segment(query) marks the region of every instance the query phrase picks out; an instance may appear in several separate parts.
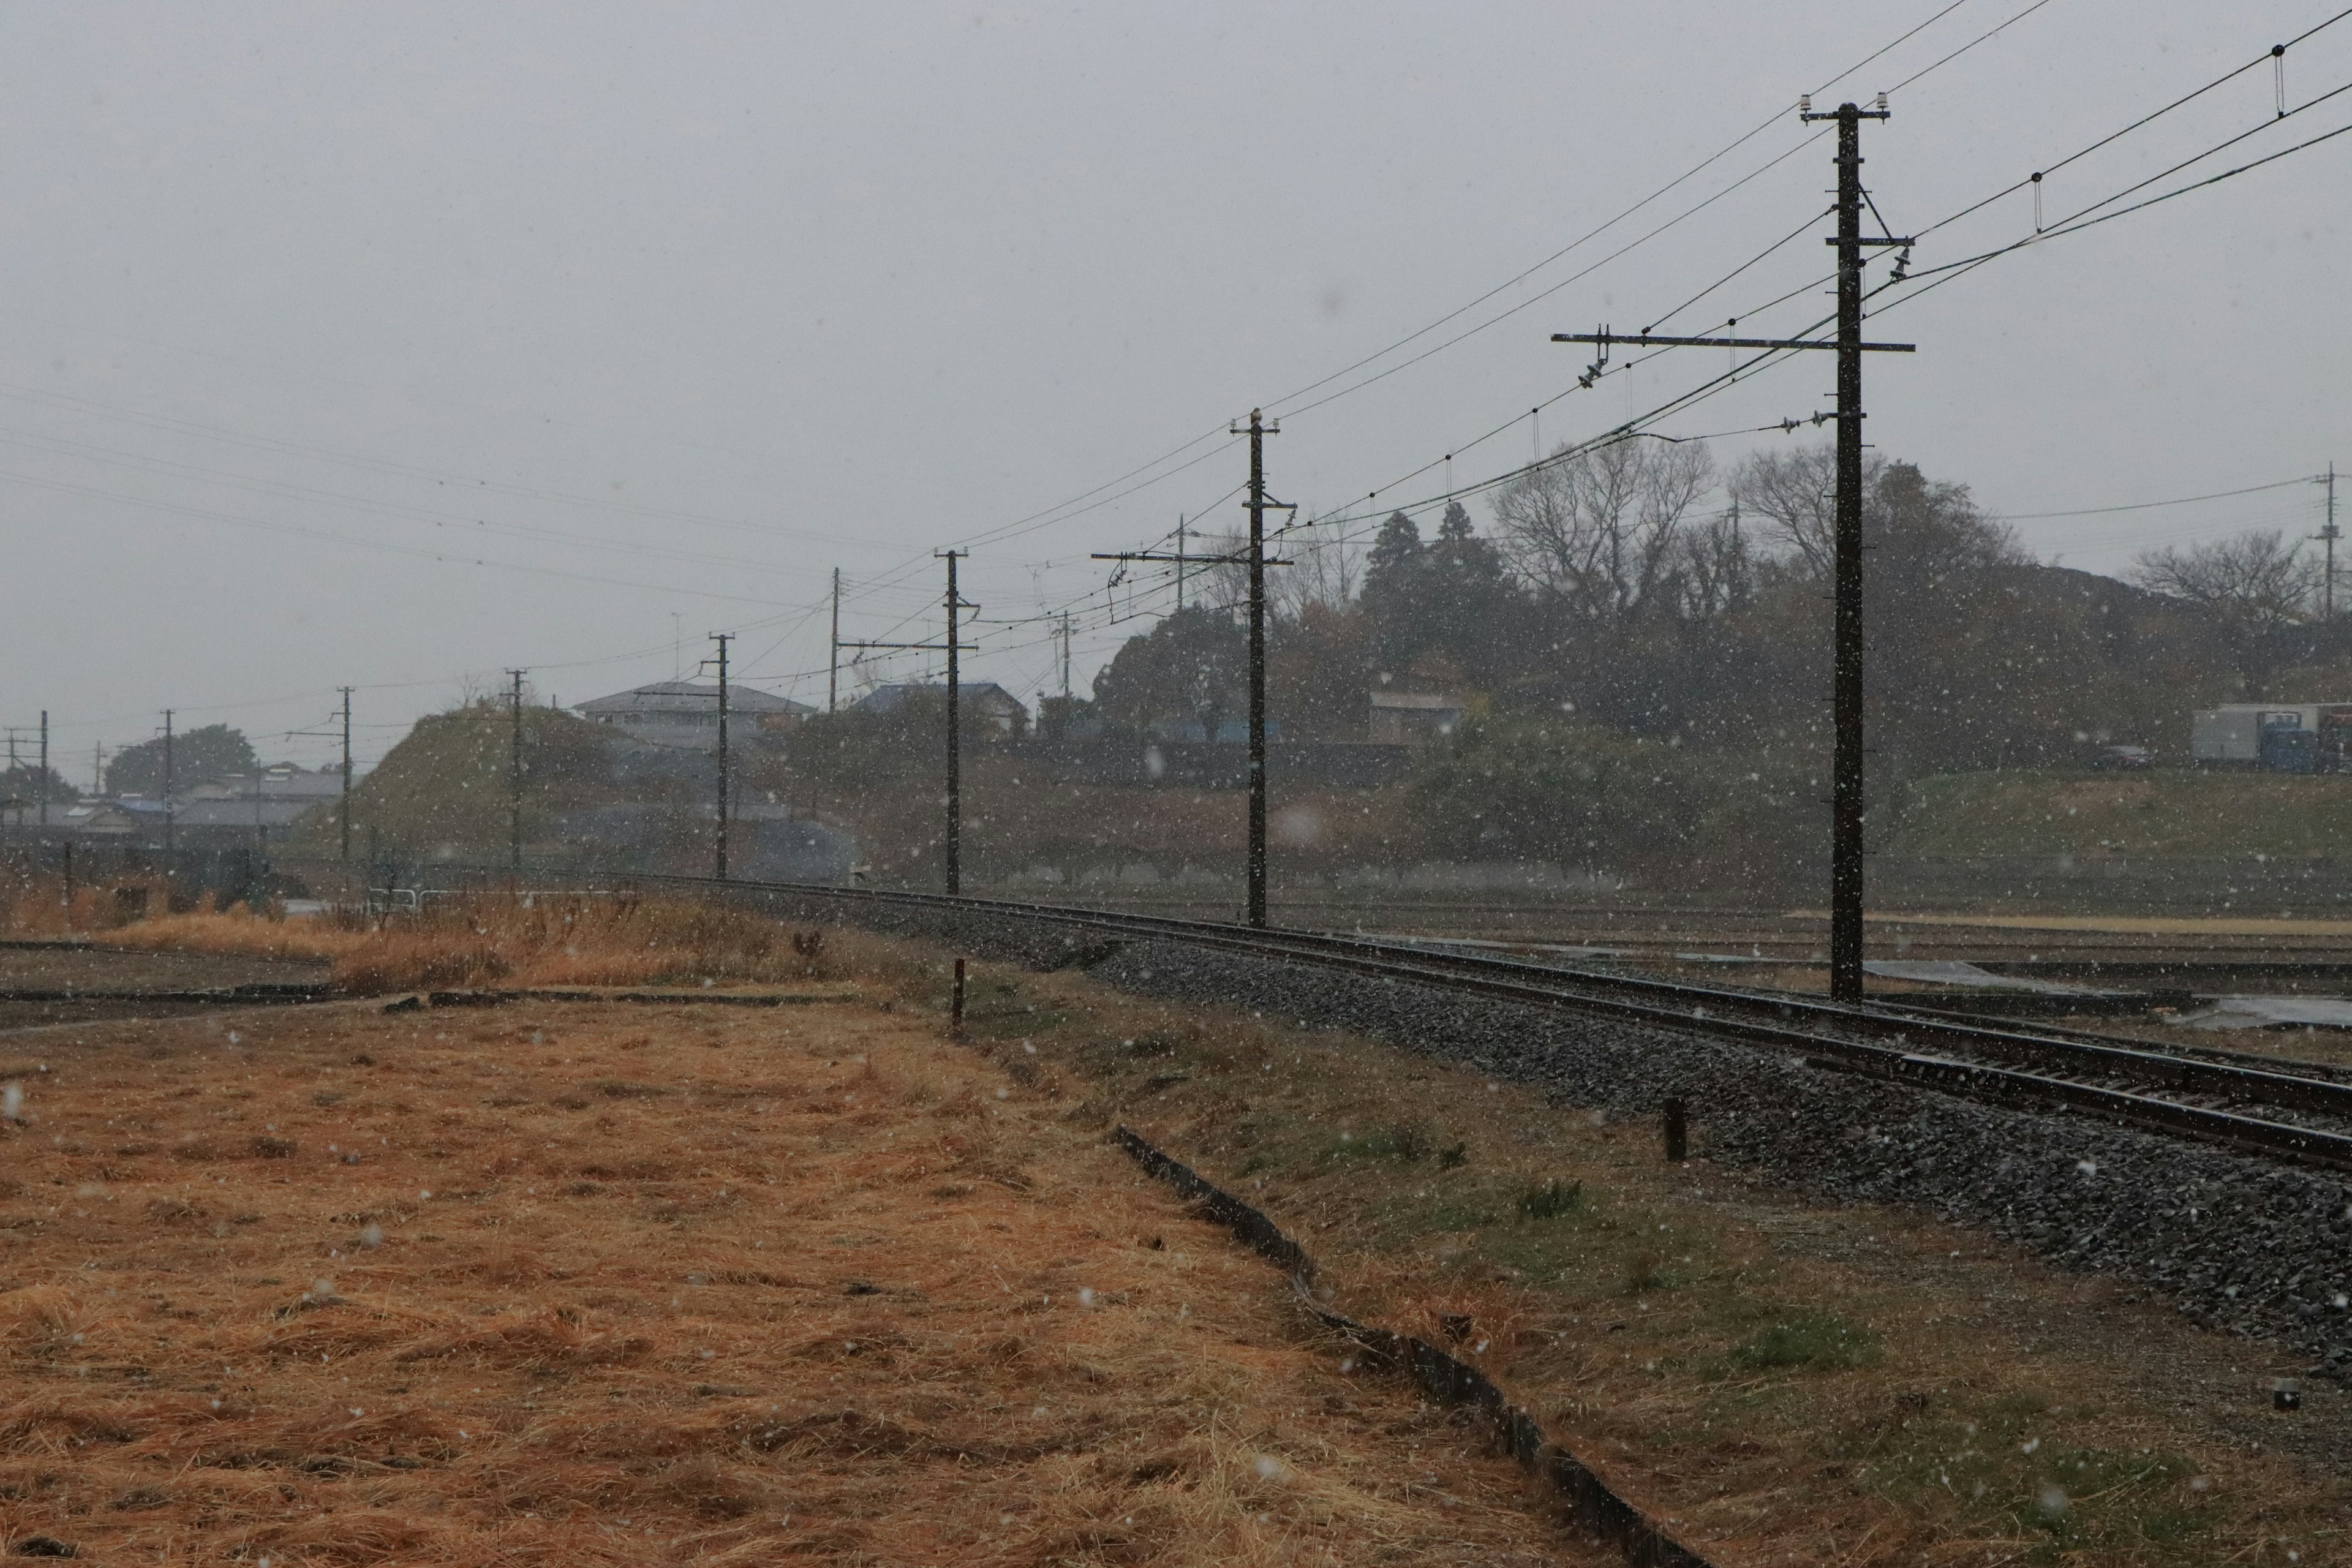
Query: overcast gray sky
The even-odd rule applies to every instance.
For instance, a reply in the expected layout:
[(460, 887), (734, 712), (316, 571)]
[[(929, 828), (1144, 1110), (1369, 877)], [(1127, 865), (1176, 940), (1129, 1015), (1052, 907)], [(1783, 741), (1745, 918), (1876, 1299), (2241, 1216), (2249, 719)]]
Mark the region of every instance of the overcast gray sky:
[[(1802, 225), (1803, 232), (1673, 324), (1794, 331), (1827, 308), (1814, 292), (1756, 310), (1822, 273), (1830, 148), (1783, 110), (1949, 3), (1192, 4), (1179, 5), (16, 5), (0, 13), (0, 504), (7, 510), (5, 723), (52, 710), (58, 761), (86, 775), (91, 745), (144, 739), (163, 710), (247, 728), (266, 752), (321, 760), (334, 686), (356, 685), (363, 759), (415, 718), (517, 664), (566, 703), (674, 673), (712, 630), (740, 629), (737, 667), (768, 688), (823, 701), (828, 572), (846, 574), (845, 637), (935, 636), (936, 547), (978, 540), (966, 586), (989, 623), (1075, 608), (1078, 685), (1140, 621), (1110, 622), (1095, 551), (1140, 546), (1203, 509), (1232, 527), (1243, 452), (1212, 433), (1257, 403), (1286, 414), (1268, 458), (1275, 494), (1315, 512), (1339, 510), (1451, 451), (1455, 484), (1501, 472), (1536, 449), (1530, 423), (1466, 444), (1544, 401), (1544, 445), (1601, 431), (1721, 371), (1719, 351), (1685, 351), (1562, 398), (1589, 355), (1546, 341), (1553, 330), (1638, 329)], [(2210, 189), (2000, 260), (1888, 313), (1873, 332), (1921, 346), (1868, 366), (1872, 440), (2010, 514), (2110, 506), (2296, 479), (2352, 454), (2346, 436), (2347, 136)], [(2329, 16), (2329, 0), (2052, 0), (1907, 85), (2032, 0), (1965, 0), (1828, 95), (1895, 90), (1893, 121), (1866, 130), (1867, 180), (1897, 232), (1919, 231)], [(2050, 222), (2276, 115), (2269, 62), (2045, 182)], [(2018, 524), (2043, 556), (2116, 571), (2146, 544), (2320, 521), (2315, 485), (2201, 504)], [(1659, 426), (1674, 435), (1731, 430), (1828, 406), (1831, 366), (1821, 355), (1734, 387)], [(1925, 238), (1921, 270), (2032, 233), (2032, 197), (2020, 191)], [(976, 670), (1027, 694), (1058, 677), (1038, 626), (983, 625)], [(2147, 195), (2352, 122), (2351, 92), (2269, 127)], [(2351, 19), (2287, 52), (2287, 107), (2352, 81)], [(1537, 264), (1769, 120), (1769, 127), (1598, 238)], [(1294, 395), (1502, 286), (1487, 302), (1305, 396)], [(1704, 209), (1572, 282), (1570, 276), (1710, 196)], [(1722, 459), (1812, 435), (1727, 437)], [(1444, 489), (1443, 462), (1377, 504)]]

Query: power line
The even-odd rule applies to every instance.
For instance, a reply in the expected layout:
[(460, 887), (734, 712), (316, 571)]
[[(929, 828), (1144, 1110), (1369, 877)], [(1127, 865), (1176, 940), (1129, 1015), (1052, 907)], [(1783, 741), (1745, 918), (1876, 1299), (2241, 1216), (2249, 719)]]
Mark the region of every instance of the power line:
[(2079, 517), (2134, 511), (2189, 504), (2263, 492), (2312, 482), (2308, 476), (2220, 492), (2141, 502), (2079, 509), (2022, 512), (1999, 512), (1992, 514), (2005, 521), (2029, 521)]

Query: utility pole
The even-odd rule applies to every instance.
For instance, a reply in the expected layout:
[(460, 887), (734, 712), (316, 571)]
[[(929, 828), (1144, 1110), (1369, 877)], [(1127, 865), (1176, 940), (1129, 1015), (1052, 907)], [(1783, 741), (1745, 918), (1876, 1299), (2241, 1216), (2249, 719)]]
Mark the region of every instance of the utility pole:
[[(1244, 553), (1193, 556), (1181, 549), (1173, 554), (1152, 551), (1096, 553), (1090, 558), (1124, 563), (1173, 563), (1181, 574), (1189, 564), (1237, 564), (1249, 566), (1251, 675), (1250, 679), (1249, 826), (1246, 873), (1248, 921), (1253, 927), (1266, 925), (1266, 892), (1264, 640), (1264, 569), (1291, 564), (1290, 561), (1265, 556), (1262, 515), (1266, 509), (1296, 510), (1265, 495), (1263, 470), (1263, 436), (1280, 433), (1278, 424), (1265, 422), (1258, 410), (1253, 410), (1247, 428), (1253, 438), (1249, 506), (1252, 515), (1250, 547)], [(1180, 546), (1187, 536), (1180, 523)], [(1235, 421), (1235, 434), (1244, 428)], [(1203, 737), (1213, 743), (1214, 734)]]
[(2336, 521), (2336, 467), (2331, 460), (2325, 477), (2314, 481), (2326, 485), (2326, 521), (2321, 531), (2315, 537), (2325, 543), (2326, 562), (2323, 586), (2323, 626), (2331, 626), (2334, 619), (2333, 601), (2336, 574), (2335, 555), (2336, 542), (2341, 536)]
[(522, 712), (522, 690), (525, 668), (509, 668), (511, 726), (509, 780), (510, 872), (519, 879), (521, 870), (522, 856), (523, 735)]
[(946, 587), (945, 591), (947, 712), (946, 812), (944, 848), (946, 893), (951, 897), (960, 895), (961, 811), (960, 617), (961, 605), (958, 588), (958, 561), (964, 552), (951, 549), (940, 553), (946, 562)]
[(353, 773), (352, 750), (352, 699), (353, 688), (346, 686), (340, 689), (342, 700), (341, 719), (341, 802), (339, 810), (340, 856), (341, 862), (348, 866), (352, 854), (351, 801)]
[(1633, 336), (1555, 333), (1552, 341), (1599, 343), (1602, 351), (1597, 373), (1613, 342), (1631, 346), (1708, 346), (1765, 350), (1833, 350), (1837, 353), (1834, 540), (1833, 732), (1832, 808), (1831, 995), (1835, 1001), (1858, 1002), (1864, 995), (1864, 806), (1865, 803), (1862, 487), (1863, 450), (1862, 362), (1865, 352), (1915, 353), (1916, 345), (1863, 341), (1863, 265), (1866, 247), (1911, 247), (1911, 238), (1860, 233), (1865, 196), (1861, 179), (1860, 123), (1890, 118), (1884, 94), (1867, 111), (1850, 100), (1832, 110), (1814, 112), (1809, 97), (1800, 100), (1800, 120), (1837, 121), (1837, 235), (1824, 241), (1837, 250), (1837, 331), (1830, 341)]
[(960, 642), (960, 611), (977, 609), (978, 605), (960, 599), (957, 562), (970, 552), (953, 550), (933, 552), (947, 563), (946, 608), (948, 635), (944, 645), (917, 642), (849, 641), (836, 646), (860, 650), (945, 650), (947, 658), (947, 710), (945, 875), (946, 891), (951, 896), (959, 894), (961, 846), (960, 651), (974, 651), (974, 646)]
[(12, 726), (6, 729), (6, 742), (8, 753), (7, 774), (7, 798), (0, 803), (0, 832), (4, 832), (8, 826), (7, 809), (13, 805), (15, 812), (15, 826), (20, 830), (22, 826), (23, 805), (21, 792), (24, 784), (20, 773), (16, 742), (17, 730)]
[(45, 710), (40, 711), (39, 736), (39, 770), (37, 783), (38, 826), (45, 831), (47, 822), (47, 790), (49, 775), (48, 712)]
[(165, 874), (168, 879), (173, 873), (173, 863), (175, 848), (175, 809), (173, 800), (173, 710), (163, 710), (164, 727), (163, 741), (163, 802), (164, 812), (164, 839)]
[[(1263, 441), (1265, 435), (1279, 432), (1278, 421), (1269, 426), (1254, 408), (1247, 426), (1250, 441), (1248, 583), (1249, 586), (1248, 639), (1250, 664), (1248, 762), (1247, 924), (1263, 929), (1267, 923), (1267, 879), (1265, 739), (1264, 513), (1267, 504), (1264, 474)], [(1229, 430), (1239, 434), (1238, 421)]]
[(840, 570), (836, 565), (832, 573), (831, 614), (831, 647), (829, 665), (827, 713), (837, 711), (837, 694), (839, 654), (842, 645), (839, 633), (841, 576)]
[(1185, 608), (1187, 536), (1187, 520), (1181, 513), (1177, 533), (1176, 569), (1176, 610), (1180, 615)]
[(721, 881), (729, 878), (730, 779), (729, 717), (729, 644), (735, 634), (709, 634), (718, 646), (716, 661), (718, 679), (717, 824), (715, 846), (715, 877)]
[(1060, 618), (1060, 636), (1062, 646), (1061, 670), (1061, 697), (1065, 706), (1065, 717), (1073, 696), (1071, 673), (1074, 628), (1072, 614), (1065, 610)]

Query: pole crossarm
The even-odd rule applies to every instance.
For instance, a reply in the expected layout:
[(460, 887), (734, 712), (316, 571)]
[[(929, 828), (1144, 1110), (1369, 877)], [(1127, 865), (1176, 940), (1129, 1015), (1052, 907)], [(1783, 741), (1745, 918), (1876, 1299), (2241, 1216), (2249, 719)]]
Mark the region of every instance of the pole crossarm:
[[(1170, 563), (1182, 564), (1249, 564), (1252, 559), (1249, 555), (1203, 555), (1153, 552), (1092, 553), (1090, 559), (1128, 563)], [(1262, 563), (1267, 566), (1286, 566), (1296, 563), (1284, 559), (1267, 558)]]
[(1850, 346), (1832, 340), (1662, 336), (1645, 334), (1623, 335), (1602, 331), (1592, 333), (1552, 333), (1551, 341), (1558, 342), (1594, 343), (1606, 348), (1616, 343), (1633, 347), (1667, 347), (1688, 346), (1738, 348), (1766, 350), (1837, 350), (1854, 346), (1865, 352), (1915, 353), (1915, 343), (1868, 342)]
[[(840, 644), (842, 647), (872, 650), (916, 650), (946, 651), (948, 645), (942, 642), (902, 642), (845, 641)], [(977, 645), (961, 643), (954, 646), (961, 651), (978, 651)]]

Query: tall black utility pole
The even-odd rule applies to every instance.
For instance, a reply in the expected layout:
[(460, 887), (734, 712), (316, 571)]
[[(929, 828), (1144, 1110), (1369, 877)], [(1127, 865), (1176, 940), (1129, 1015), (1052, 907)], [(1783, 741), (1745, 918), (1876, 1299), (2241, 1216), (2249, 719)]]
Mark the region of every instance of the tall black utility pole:
[(340, 859), (348, 866), (352, 852), (351, 798), (352, 780), (352, 699), (353, 688), (346, 686), (340, 689), (341, 698), (341, 800), (339, 811)]
[(957, 578), (959, 558), (966, 552), (951, 550), (937, 553), (945, 559), (947, 574), (944, 605), (946, 616), (946, 816), (944, 847), (946, 891), (950, 897), (960, 894), (961, 809), (960, 684), (960, 601)]
[[(1265, 496), (1263, 477), (1262, 436), (1279, 433), (1278, 425), (1265, 423), (1255, 409), (1250, 421), (1253, 454), (1250, 488), (1252, 524), (1250, 549), (1240, 554), (1192, 555), (1181, 548), (1186, 533), (1180, 523), (1178, 551), (1172, 553), (1154, 551), (1094, 553), (1092, 559), (1128, 563), (1171, 563), (1177, 565), (1180, 585), (1186, 567), (1199, 564), (1245, 565), (1250, 569), (1251, 693), (1249, 836), (1246, 870), (1249, 923), (1262, 928), (1266, 922), (1265, 883), (1267, 862), (1265, 841), (1264, 714), (1264, 572), (1266, 567), (1290, 565), (1291, 562), (1265, 556), (1262, 520), (1265, 509), (1296, 510)], [(1208, 733), (1203, 739), (1213, 743), (1216, 737)]]
[(1554, 333), (1552, 341), (1599, 343), (1604, 363), (1609, 345), (1833, 350), (1837, 353), (1836, 485), (1834, 537), (1833, 733), (1832, 816), (1831, 995), (1838, 1001), (1859, 1001), (1863, 997), (1864, 863), (1864, 625), (1862, 500), (1863, 456), (1862, 355), (1869, 352), (1914, 352), (1916, 345), (1863, 341), (1863, 256), (1867, 247), (1910, 247), (1909, 237), (1862, 236), (1861, 215), (1866, 200), (1861, 180), (1860, 121), (1890, 118), (1883, 94), (1873, 110), (1847, 102), (1832, 111), (1813, 112), (1809, 99), (1801, 100), (1801, 120), (1838, 121), (1838, 233), (1825, 242), (1838, 250), (1837, 331), (1830, 341), (1621, 335)]
[(1865, 799), (1862, 484), (1864, 442), (1862, 397), (1864, 243), (1860, 224), (1864, 197), (1861, 176), (1860, 124), (1864, 119), (1887, 119), (1883, 99), (1878, 109), (1865, 111), (1851, 101), (1828, 113), (1805, 117), (1837, 121), (1837, 352), (1836, 508), (1834, 561), (1832, 826), (1831, 911), (1831, 994), (1834, 1001), (1858, 1002), (1864, 995), (1864, 812)]
[(973, 646), (960, 642), (960, 612), (976, 609), (977, 605), (961, 599), (957, 584), (957, 562), (969, 552), (951, 550), (934, 553), (947, 563), (946, 606), (948, 637), (944, 645), (918, 642), (856, 641), (838, 643), (836, 647), (862, 650), (940, 650), (943, 646), (947, 656), (946, 811), (945, 865), (946, 891), (952, 896), (960, 892), (961, 808), (960, 706), (960, 652), (972, 650)]
[[(1279, 423), (1267, 424), (1254, 408), (1246, 426), (1250, 440), (1248, 582), (1249, 585), (1248, 638), (1250, 664), (1248, 762), (1247, 924), (1259, 929), (1267, 925), (1267, 879), (1265, 738), (1264, 514), (1267, 505), (1264, 473), (1263, 441), (1265, 435), (1279, 433)], [(1230, 433), (1240, 434), (1242, 427), (1236, 421)]]
[(2323, 626), (2332, 626), (2334, 616), (2333, 604), (2336, 575), (2335, 552), (2336, 541), (2342, 537), (2336, 521), (2336, 469), (2332, 459), (2325, 476), (2315, 482), (2325, 484), (2326, 515), (2325, 526), (2315, 538), (2325, 543), (2326, 562), (2323, 583)]
[(831, 647), (829, 664), (827, 713), (837, 711), (837, 685), (839, 655), (842, 646), (839, 632), (841, 574), (837, 565), (832, 573), (831, 616)]
[(512, 668), (508, 671), (510, 677), (510, 720), (509, 803), (510, 872), (520, 877), (522, 861), (523, 732), (522, 713), (523, 681), (526, 669)]
[(173, 710), (166, 709), (163, 712), (164, 724), (162, 803), (164, 810), (164, 839), (165, 874), (168, 879), (173, 873), (173, 858), (175, 847), (175, 811), (173, 800)]
[(715, 878), (723, 880), (729, 878), (729, 837), (730, 806), (729, 726), (729, 645), (735, 634), (709, 634), (719, 647), (715, 661), (718, 679), (717, 824), (715, 846)]

